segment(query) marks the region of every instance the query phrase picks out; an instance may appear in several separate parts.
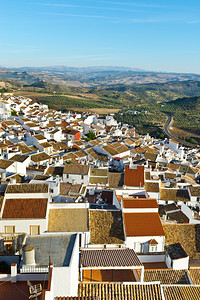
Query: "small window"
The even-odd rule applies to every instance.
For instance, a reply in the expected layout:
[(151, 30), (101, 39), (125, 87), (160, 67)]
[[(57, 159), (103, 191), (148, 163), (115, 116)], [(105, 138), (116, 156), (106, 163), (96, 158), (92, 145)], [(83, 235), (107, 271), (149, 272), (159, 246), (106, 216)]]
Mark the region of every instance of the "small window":
[(157, 250), (157, 245), (150, 245), (149, 250), (149, 252), (156, 252)]
[(39, 235), (40, 233), (40, 226), (38, 225), (31, 225), (30, 228), (30, 235)]
[(6, 233), (10, 234), (15, 233), (15, 226), (5, 226), (5, 233)]
[(84, 179), (84, 175), (81, 175), (81, 179)]

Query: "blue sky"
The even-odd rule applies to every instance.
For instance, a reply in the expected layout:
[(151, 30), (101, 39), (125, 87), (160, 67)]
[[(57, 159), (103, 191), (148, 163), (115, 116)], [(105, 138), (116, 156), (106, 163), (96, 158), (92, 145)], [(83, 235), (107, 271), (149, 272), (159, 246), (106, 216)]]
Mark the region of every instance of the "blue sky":
[(125, 66), (157, 71), (179, 72), (200, 73), (200, 0), (194, 0), (189, 1), (183, 0), (140, 0), (134, 1), (120, 0), (25, 0), (6, 0), (1, 2), (0, 24), (1, 28), (0, 43), (0, 65), (8, 67), (33, 66), (51, 66), (55, 65), (78, 66)]

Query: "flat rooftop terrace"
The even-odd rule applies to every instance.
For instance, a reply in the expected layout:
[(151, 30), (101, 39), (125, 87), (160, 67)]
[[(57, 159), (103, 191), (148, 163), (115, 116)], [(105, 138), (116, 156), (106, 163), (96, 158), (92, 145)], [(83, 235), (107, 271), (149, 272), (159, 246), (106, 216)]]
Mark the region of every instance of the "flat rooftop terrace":
[(29, 236), (26, 240), (26, 244), (30, 244), (34, 245), (35, 249), (35, 261), (37, 266), (48, 266), (49, 262), (53, 263), (55, 267), (68, 266), (69, 266), (70, 261), (75, 241), (76, 237), (76, 234), (69, 235), (65, 234), (48, 234), (44, 236)]

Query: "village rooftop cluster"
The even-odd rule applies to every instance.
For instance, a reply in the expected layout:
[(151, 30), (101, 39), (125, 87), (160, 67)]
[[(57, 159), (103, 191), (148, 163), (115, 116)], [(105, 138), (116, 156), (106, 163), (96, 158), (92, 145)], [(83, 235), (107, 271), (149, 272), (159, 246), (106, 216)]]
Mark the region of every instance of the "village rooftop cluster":
[(200, 187), (199, 183), (200, 169), (200, 152), (198, 148), (189, 148), (183, 147), (173, 140), (157, 140), (149, 136), (139, 136), (133, 127), (117, 122), (113, 115), (100, 116), (96, 114), (63, 112), (50, 109), (45, 105), (20, 96), (10, 96), (0, 98), (0, 280), (0, 299), (27, 299), (31, 296), (44, 300), (65, 299), (80, 297), (84, 299), (128, 299), (169, 300), (200, 299)]

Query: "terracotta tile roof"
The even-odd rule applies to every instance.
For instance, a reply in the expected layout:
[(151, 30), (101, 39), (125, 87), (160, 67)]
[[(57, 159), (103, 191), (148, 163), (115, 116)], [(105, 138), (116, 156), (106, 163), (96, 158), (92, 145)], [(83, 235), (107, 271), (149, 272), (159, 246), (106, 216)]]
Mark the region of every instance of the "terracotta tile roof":
[(48, 226), (48, 232), (84, 232), (89, 231), (89, 225), (88, 227), (89, 221), (88, 223), (89, 218), (89, 214), (88, 209), (81, 209), (77, 208), (73, 209), (54, 209), (52, 207), (49, 211)]
[(108, 175), (108, 168), (91, 168), (90, 171), (90, 176), (100, 176), (107, 177)]
[(78, 158), (85, 157), (88, 155), (81, 150), (78, 151), (76, 151), (75, 154)]
[(88, 149), (86, 149), (85, 152), (89, 155), (93, 157), (93, 158), (97, 160), (98, 159), (98, 155), (95, 151), (94, 149), (90, 148)]
[(15, 179), (16, 181), (16, 183), (24, 183), (25, 181), (24, 180), (24, 176), (22, 176), (18, 174), (13, 174), (15, 175), (9, 176), (5, 179), (8, 181), (11, 179)]
[(40, 143), (39, 145), (44, 148), (48, 148), (53, 146), (48, 142), (42, 142), (44, 143)]
[(79, 131), (69, 128), (65, 129), (64, 128), (63, 133), (65, 133), (71, 135), (76, 135)]
[(43, 198), (39, 199), (40, 198), (32, 199), (27, 198), (25, 199), (6, 199), (5, 205), (4, 207), (2, 219), (32, 219), (38, 218), (37, 219), (45, 218), (46, 214), (48, 199)]
[(109, 187), (114, 188), (122, 187), (124, 184), (124, 175), (123, 173), (119, 173), (109, 172), (108, 175), (108, 181)]
[[(33, 152), (33, 149), (32, 148), (27, 146), (24, 142), (19, 142), (21, 143), (18, 143), (19, 150), (23, 153), (21, 154), (25, 154)], [(37, 151), (35, 149), (34, 147), (34, 151)]]
[(64, 175), (63, 174), (64, 167), (60, 166), (50, 166), (47, 170), (45, 174), (46, 175), (51, 175), (56, 176), (56, 175), (60, 176)]
[(3, 123), (9, 126), (16, 125), (21, 125), (15, 121), (9, 120), (6, 121), (3, 122)]
[(150, 180), (151, 178), (151, 173), (146, 171), (145, 174), (145, 180)]
[(74, 194), (78, 195), (80, 193), (82, 186), (82, 184), (73, 184), (62, 182), (60, 184), (60, 195), (76, 195)]
[(167, 218), (170, 220), (176, 221), (178, 223), (189, 223), (189, 219), (183, 212), (179, 210), (180, 211), (172, 212), (170, 214), (170, 211), (167, 215)]
[(127, 138), (123, 141), (125, 142), (131, 146), (131, 145), (135, 144), (135, 141), (129, 138)]
[(89, 145), (90, 144), (93, 146), (99, 145), (100, 142), (102, 142), (98, 139), (93, 140), (89, 141)]
[(39, 153), (31, 155), (31, 160), (34, 162), (38, 162), (46, 160), (49, 160), (51, 158), (47, 153), (43, 152), (42, 152), (40, 153)]
[(189, 255), (190, 259), (200, 259), (200, 225), (198, 224), (164, 224), (163, 226), (166, 234), (165, 239), (165, 245), (168, 245), (180, 242), (183, 247), (188, 255)]
[(200, 287), (190, 286), (163, 286), (164, 296), (165, 296), (165, 300), (196, 300), (200, 299)]
[(7, 188), (6, 192), (7, 194), (11, 193), (15, 194), (13, 193), (48, 193), (48, 184), (46, 183), (21, 183), (23, 184), (18, 184), (8, 185)]
[(68, 150), (71, 148), (69, 147), (64, 143), (62, 142), (57, 142), (55, 143), (51, 143), (55, 151), (56, 150), (61, 150), (59, 151), (64, 150)]
[(118, 153), (122, 153), (125, 152), (129, 150), (128, 146), (126, 146), (126, 145), (119, 142), (116, 142), (109, 145), (114, 148), (114, 149), (118, 151)]
[(178, 170), (180, 166), (181, 165), (173, 163), (169, 163), (168, 162), (167, 167), (173, 170)]
[(117, 249), (113, 250), (109, 249), (104, 249), (100, 250), (81, 250), (80, 253), (80, 264), (84, 267), (120, 267), (125, 266), (123, 267), (132, 266), (142, 266), (142, 264), (138, 257), (133, 249)]
[(190, 201), (190, 197), (187, 189), (183, 189), (167, 188), (161, 188), (160, 191), (160, 199), (167, 201), (165, 200), (179, 201), (183, 201), (185, 202)]
[(9, 160), (0, 159), (0, 169), (6, 169), (14, 163), (13, 161)]
[(134, 236), (164, 236), (165, 234), (164, 230), (159, 217), (158, 213), (125, 213), (123, 214), (125, 227), (126, 235), (127, 237)]
[(89, 172), (89, 166), (87, 165), (69, 164), (65, 164), (63, 174), (74, 174), (87, 175)]
[(162, 300), (163, 298), (162, 299), (161, 289), (159, 284), (123, 284), (118, 282), (118, 283), (114, 282), (116, 283), (80, 283), (79, 286), (78, 292), (78, 296), (83, 297), (81, 296), (88, 297), (93, 297), (97, 298), (97, 296), (99, 300), (117, 300), (115, 299), (122, 300), (127, 300), (131, 299), (138, 300)]
[(172, 179), (176, 178), (176, 174), (175, 173), (165, 172), (165, 178), (168, 179)]
[(196, 186), (189, 186), (189, 191), (190, 189), (191, 196), (197, 196), (198, 197), (199, 196), (200, 198), (200, 185)]
[[(24, 124), (26, 125), (30, 128), (36, 127), (40, 127), (38, 126), (40, 125), (32, 122)], [(44, 137), (43, 136), (43, 138), (44, 138)]]
[[(47, 139), (41, 134), (37, 134), (33, 136), (38, 140), (42, 140)], [(36, 125), (35, 123), (34, 125)]]
[(174, 203), (170, 203), (172, 204), (163, 205), (159, 205), (159, 215), (162, 216), (167, 214), (165, 213), (172, 211), (180, 209), (176, 206), (176, 204)]
[(160, 281), (162, 285), (163, 284), (190, 284), (190, 283), (187, 272), (186, 270), (174, 270), (170, 269), (158, 270), (146, 270), (145, 268), (144, 277), (144, 281), (147, 282)]
[(137, 165), (133, 168), (129, 168), (131, 167), (129, 165), (125, 165), (125, 177), (124, 184), (127, 186), (135, 186), (140, 187), (144, 186), (144, 166), (141, 166)]
[(80, 141), (75, 141), (74, 144), (78, 146), (84, 146), (85, 145), (85, 141), (79, 140)]
[(193, 283), (196, 285), (200, 285), (200, 268), (190, 268), (189, 272), (190, 278), (191, 278)]
[(6, 143), (0, 142), (0, 149), (4, 149), (8, 148), (8, 145), (4, 144)]
[(91, 176), (89, 182), (91, 184), (101, 184), (105, 185), (108, 184), (108, 177), (96, 177), (98, 176), (94, 177)]
[(107, 145), (102, 147), (104, 150), (112, 156), (116, 156), (119, 152), (114, 148), (111, 146), (107, 144)]
[(159, 188), (159, 182), (148, 181), (148, 182), (146, 181), (144, 186), (147, 193), (148, 192), (154, 192), (159, 193), (160, 189)]
[(188, 175), (182, 175), (182, 177), (185, 181), (187, 183), (190, 185), (196, 185), (195, 178), (195, 176), (193, 175), (186, 174)]
[(11, 156), (13, 157), (8, 160), (19, 162), (21, 162), (21, 163), (25, 161), (28, 157), (29, 156), (17, 154), (13, 156)]
[(76, 152), (68, 152), (70, 153), (66, 153), (63, 157), (63, 161), (68, 161), (75, 162), (77, 165), (77, 160), (76, 159), (78, 158), (75, 153)]
[(147, 151), (145, 149), (138, 147), (133, 150), (137, 151), (135, 152), (139, 154), (143, 154)]
[(14, 145), (14, 143), (9, 140), (5, 140), (5, 144), (6, 144), (10, 146)]
[(159, 243), (154, 239), (152, 239), (149, 241), (149, 245), (157, 245)]
[(121, 211), (114, 211), (94, 210), (90, 210), (90, 243), (93, 244), (120, 244), (124, 243), (124, 234), (123, 229), (122, 216)]
[(158, 154), (157, 153), (153, 153), (147, 152), (144, 154), (144, 158), (147, 160), (155, 162), (158, 156)]
[(35, 176), (34, 179), (35, 180), (46, 180), (50, 178), (50, 176), (46, 175), (39, 175), (39, 174)]
[(131, 208), (129, 209), (134, 208), (158, 208), (158, 204), (156, 199), (144, 198), (143, 200), (142, 198), (138, 199), (134, 198), (135, 199), (129, 198), (123, 198), (123, 207), (126, 208)]

